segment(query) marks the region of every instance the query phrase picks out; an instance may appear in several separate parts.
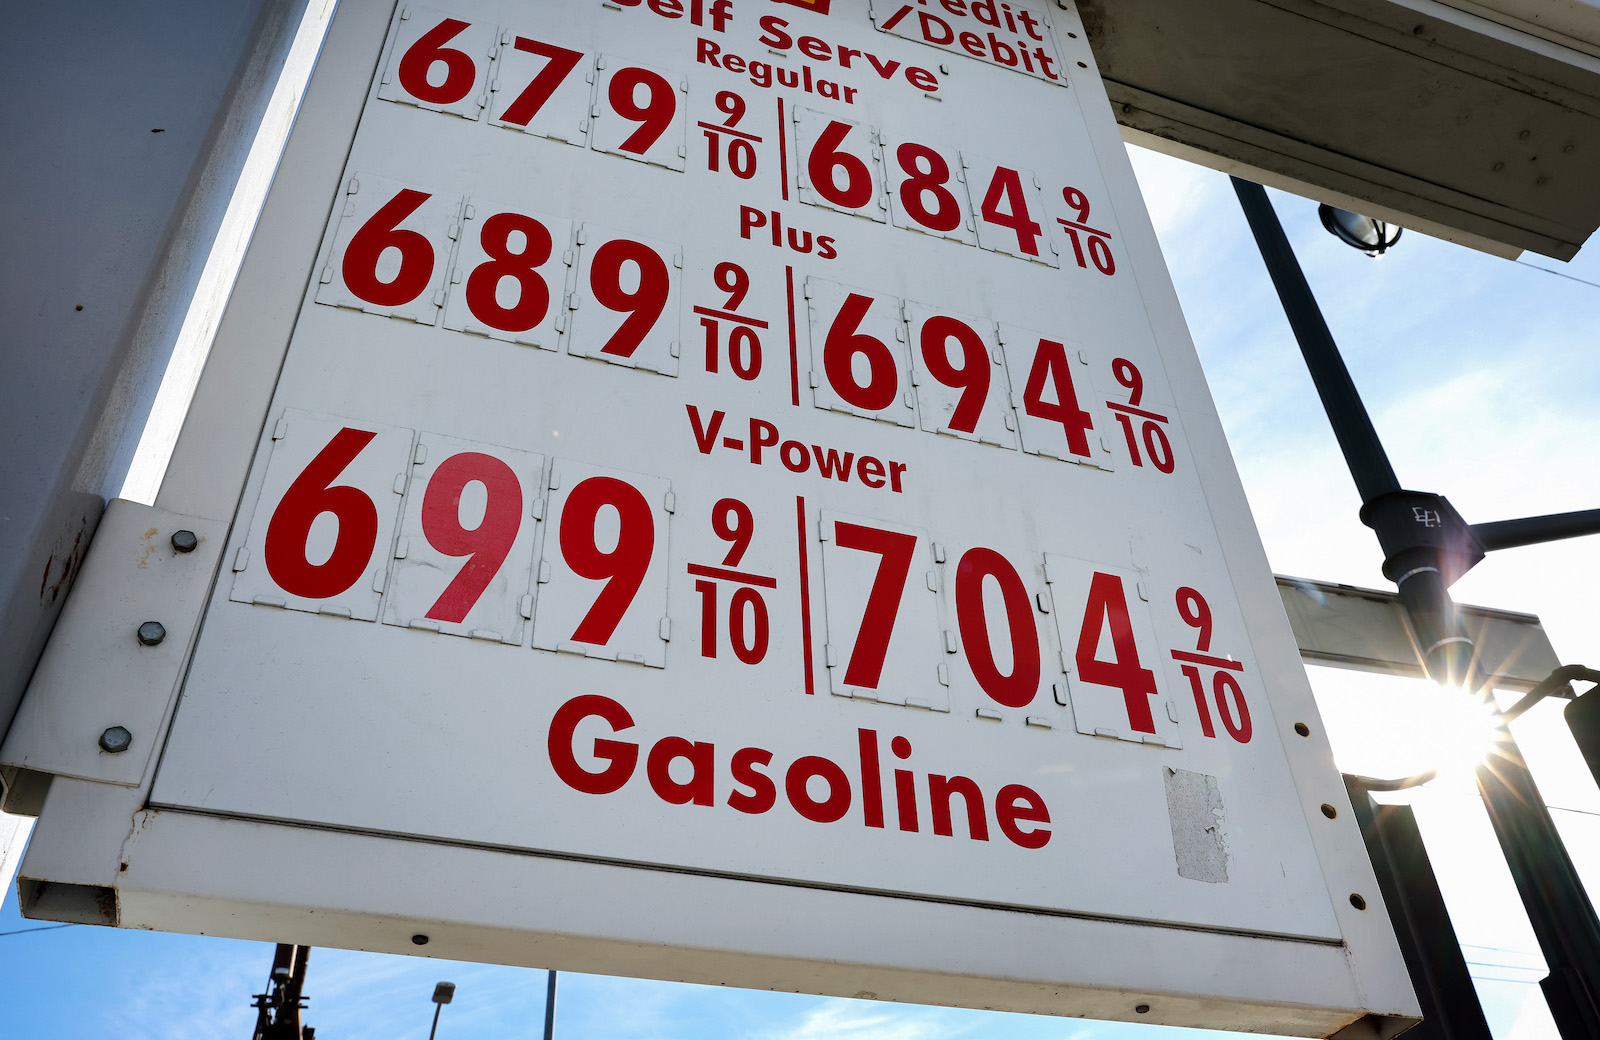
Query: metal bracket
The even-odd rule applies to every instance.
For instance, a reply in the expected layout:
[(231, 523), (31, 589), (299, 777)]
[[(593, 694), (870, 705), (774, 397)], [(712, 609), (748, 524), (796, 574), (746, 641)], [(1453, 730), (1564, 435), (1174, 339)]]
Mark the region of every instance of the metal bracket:
[(125, 500), (111, 501), (0, 753), (0, 767), (129, 786), (139, 786), (150, 766), (164, 720), (170, 710), (221, 554), (228, 524), (221, 521), (183, 516)]

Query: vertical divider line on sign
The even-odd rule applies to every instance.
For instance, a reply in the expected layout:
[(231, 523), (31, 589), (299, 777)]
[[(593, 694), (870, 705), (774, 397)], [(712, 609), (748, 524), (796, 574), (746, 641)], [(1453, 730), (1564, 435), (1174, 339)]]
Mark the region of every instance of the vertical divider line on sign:
[(781, 197), (784, 202), (790, 201), (788, 177), (786, 132), (784, 110), (784, 100), (780, 95), (777, 99), (778, 123), (778, 138), (780, 157)]
[(800, 406), (799, 368), (794, 286), (794, 273), (792, 265), (786, 265), (786, 282), (791, 383), (791, 399), (794, 406)]
[(807, 542), (808, 536), (804, 496), (797, 496), (797, 540), (799, 567), (799, 583), (801, 610), (801, 625), (805, 691), (808, 696), (814, 695), (813, 661)]

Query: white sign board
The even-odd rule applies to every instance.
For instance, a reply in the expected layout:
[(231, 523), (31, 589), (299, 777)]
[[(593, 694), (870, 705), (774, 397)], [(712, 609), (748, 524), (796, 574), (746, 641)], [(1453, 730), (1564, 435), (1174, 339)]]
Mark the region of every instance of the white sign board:
[[(401, 4), (384, 27), (374, 0), (340, 11), (378, 61), (343, 170), (319, 198), (276, 191), (267, 213), (328, 213), (318, 253), (281, 262), (310, 276), (149, 797), (164, 817), (271, 822), (273, 831), (493, 859), (709, 883), (722, 905), (752, 907), (720, 936), (683, 930), (659, 901), (575, 925), (537, 914), (515, 928), (675, 949), (673, 967), (572, 949), (555, 965), (1144, 1020), (1325, 1033), (1364, 1015), (1414, 1012), (1354, 828), (1316, 811), (1340, 790), (1323, 745), (1291, 727), (1313, 716), (1275, 593), (1075, 13), (1040, 1), (650, 0)], [(1073, 952), (1023, 966), (987, 955), (976, 931), (1021, 938), (1029, 928)], [(917, 920), (901, 952), (876, 952), (843, 922), (883, 911)], [(215, 893), (212, 909), (146, 910), (156, 926), (249, 930)], [(331, 920), (354, 905), (262, 892), (234, 902), (302, 903)], [(397, 888), (382, 914), (451, 924)], [(335, 929), (331, 941), (401, 949), (411, 924), (385, 937)], [(800, 892), (821, 909), (790, 935), (780, 905)], [(909, 941), (950, 912), (972, 915), (957, 931)], [(297, 138), (322, 134), (315, 82)], [(356, 855), (316, 866), (359, 886)], [(517, 896), (536, 906), (576, 897), (547, 887)], [(961, 976), (994, 984), (985, 997), (942, 985)], [(777, 946), (750, 946), (750, 914)], [(345, 59), (337, 24), (323, 65)], [(478, 943), (463, 955), (517, 957)]]

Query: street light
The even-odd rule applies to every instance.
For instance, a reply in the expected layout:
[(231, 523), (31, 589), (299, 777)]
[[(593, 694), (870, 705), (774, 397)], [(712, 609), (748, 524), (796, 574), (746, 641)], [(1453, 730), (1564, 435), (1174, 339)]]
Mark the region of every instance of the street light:
[(1319, 206), (1319, 216), (1325, 229), (1345, 243), (1374, 257), (1380, 256), (1398, 241), (1403, 229), (1395, 225), (1346, 210), (1336, 208), (1324, 203)]
[(442, 1006), (452, 1001), (456, 986), (453, 982), (441, 981), (436, 984), (431, 1000), (435, 1003), (436, 1007), (430, 1032), (429, 1040), (434, 1040), (440, 1013)]

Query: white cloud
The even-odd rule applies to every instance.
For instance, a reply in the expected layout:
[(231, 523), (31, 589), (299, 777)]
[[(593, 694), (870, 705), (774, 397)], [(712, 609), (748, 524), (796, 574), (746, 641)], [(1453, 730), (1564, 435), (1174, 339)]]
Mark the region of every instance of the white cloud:
[(1151, 219), (1164, 247), (1169, 239), (1176, 240), (1195, 222), (1209, 215), (1221, 192), (1226, 192), (1226, 180), (1208, 170), (1143, 148), (1129, 147), (1128, 152)]
[(225, 1036), (249, 1036), (257, 1013), (249, 1007), (250, 997), (264, 986), (271, 963), (270, 945), (202, 939), (177, 957), (129, 961), (126, 971), (112, 981), (101, 1017), (105, 1027), (102, 1035), (138, 1040), (210, 1040)]
[(835, 998), (808, 1012), (798, 1024), (769, 1034), (770, 1040), (942, 1040), (967, 1033), (970, 1027), (949, 1020), (947, 1016), (936, 1009), (907, 1007), (902, 1005), (877, 1005)]

